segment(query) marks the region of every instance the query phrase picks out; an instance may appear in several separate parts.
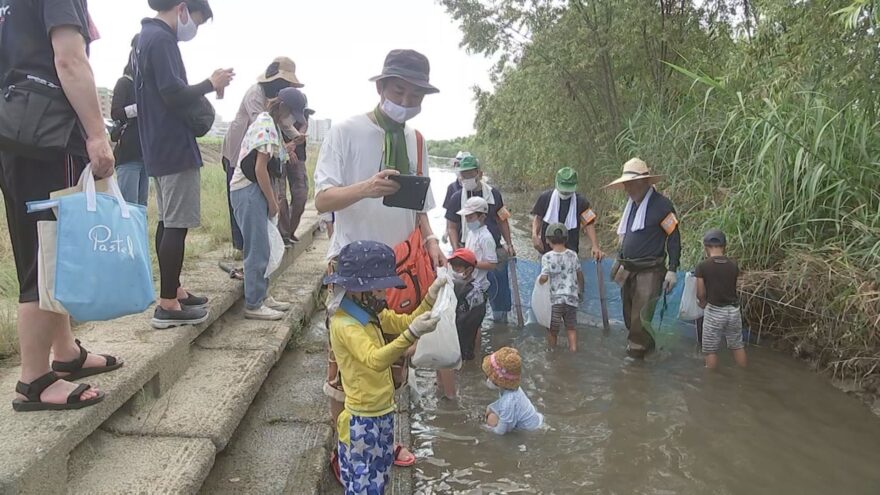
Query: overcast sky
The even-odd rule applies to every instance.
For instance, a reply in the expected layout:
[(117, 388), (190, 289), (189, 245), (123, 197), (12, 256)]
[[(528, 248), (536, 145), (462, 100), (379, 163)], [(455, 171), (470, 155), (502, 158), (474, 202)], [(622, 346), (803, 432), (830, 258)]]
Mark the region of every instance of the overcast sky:
[[(490, 89), (488, 73), (491, 63), (482, 56), (468, 54), (459, 47), (461, 33), (442, 7), (429, 0), (211, 0), (216, 19), (200, 28), (198, 36), (192, 41), (180, 44), (191, 84), (203, 80), (217, 68), (234, 68), (237, 75), (222, 101), (214, 102), (218, 112), (226, 121), (233, 118), (244, 93), (275, 56), (290, 56), (297, 64), (297, 74), (309, 99), (310, 106), (318, 112), (315, 118), (330, 118), (337, 121), (373, 108), (378, 102), (375, 86), (366, 80), (380, 72), (385, 55), (393, 48), (412, 48), (424, 53), (432, 63), (431, 81), (442, 93), (426, 97), (422, 114), (412, 121), (429, 139), (447, 139), (473, 133), (474, 106), (472, 86)], [(132, 36), (140, 30), (140, 19), (154, 15), (144, 0), (89, 0), (89, 9), (102, 37), (92, 45), (91, 58), (98, 86), (113, 88), (126, 62)]]

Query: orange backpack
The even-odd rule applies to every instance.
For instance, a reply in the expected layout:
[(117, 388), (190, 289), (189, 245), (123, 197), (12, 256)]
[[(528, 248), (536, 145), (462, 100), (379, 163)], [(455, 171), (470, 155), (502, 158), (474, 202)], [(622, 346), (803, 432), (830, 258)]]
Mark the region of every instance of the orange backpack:
[[(397, 273), (406, 285), (406, 289), (389, 289), (387, 293), (388, 307), (397, 313), (406, 314), (412, 313), (419, 305), (427, 294), (428, 289), (436, 277), (432, 261), (424, 245), (424, 240), (418, 224), (407, 240), (394, 247), (397, 264)], [(417, 156), (417, 176), (423, 176), (423, 155), (424, 139), (421, 133), (416, 130)]]

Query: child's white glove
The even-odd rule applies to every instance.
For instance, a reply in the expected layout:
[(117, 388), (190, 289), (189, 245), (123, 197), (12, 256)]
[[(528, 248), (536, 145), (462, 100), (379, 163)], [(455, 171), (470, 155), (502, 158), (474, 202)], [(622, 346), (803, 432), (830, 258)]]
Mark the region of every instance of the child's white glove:
[(433, 318), (430, 312), (426, 312), (415, 319), (411, 324), (409, 328), (410, 333), (417, 339), (434, 331), (435, 331), (440, 318)]
[(446, 285), (447, 281), (447, 277), (441, 276), (437, 277), (428, 290), (427, 296), (428, 302), (432, 304), (436, 301), (442, 288)]
[(663, 285), (663, 290), (667, 293), (671, 292), (677, 283), (677, 276), (676, 272), (672, 271), (668, 271), (665, 277)]

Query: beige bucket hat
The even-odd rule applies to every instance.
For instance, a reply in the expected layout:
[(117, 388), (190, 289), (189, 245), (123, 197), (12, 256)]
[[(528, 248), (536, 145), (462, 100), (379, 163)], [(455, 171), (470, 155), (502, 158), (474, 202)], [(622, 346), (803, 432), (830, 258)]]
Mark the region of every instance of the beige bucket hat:
[(624, 164), (623, 173), (621, 177), (603, 187), (610, 189), (623, 189), (625, 183), (640, 180), (648, 180), (652, 185), (661, 181), (665, 176), (651, 174), (647, 164), (642, 160), (638, 158), (633, 158)]
[(287, 57), (276, 57), (273, 61), (267, 68), (265, 72), (258, 77), (258, 82), (265, 83), (280, 79), (285, 80), (296, 88), (300, 88), (304, 86), (298, 79), (296, 75), (296, 65), (294, 61)]

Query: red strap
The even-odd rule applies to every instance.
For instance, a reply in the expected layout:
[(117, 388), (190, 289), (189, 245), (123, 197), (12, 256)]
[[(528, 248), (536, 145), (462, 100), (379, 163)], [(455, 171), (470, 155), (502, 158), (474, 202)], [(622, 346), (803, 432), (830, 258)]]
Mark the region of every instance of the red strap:
[(424, 138), (420, 131), (416, 130), (415, 133), (416, 137), (417, 151), (417, 174), (415, 175), (422, 176), (423, 174), (423, 165), (424, 157), (423, 153), (424, 147)]

